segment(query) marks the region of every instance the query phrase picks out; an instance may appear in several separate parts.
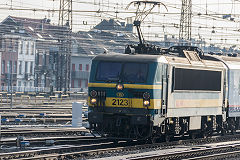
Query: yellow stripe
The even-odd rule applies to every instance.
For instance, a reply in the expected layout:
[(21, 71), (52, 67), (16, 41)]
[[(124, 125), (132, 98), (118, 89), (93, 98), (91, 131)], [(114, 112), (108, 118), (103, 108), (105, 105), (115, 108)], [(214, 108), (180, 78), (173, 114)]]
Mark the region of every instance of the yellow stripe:
[[(141, 89), (162, 89), (162, 85), (147, 85), (131, 84), (123, 84), (124, 86), (124, 88), (128, 88)], [(88, 86), (91, 87), (102, 87), (111, 88), (115, 88), (117, 84), (113, 83), (89, 83)]]
[(114, 88), (116, 87), (116, 84), (112, 83), (88, 83), (88, 87), (101, 87)]
[(222, 101), (218, 99), (201, 99), (189, 100), (179, 99), (175, 101), (175, 107), (178, 108), (191, 108), (206, 107), (214, 107), (221, 106), (221, 103)]
[[(143, 99), (131, 98), (118, 98), (108, 97), (107, 99), (106, 97), (105, 106), (108, 107), (116, 107), (133, 108), (146, 108), (143, 104)], [(150, 99), (150, 106), (148, 106), (148, 109), (160, 109), (161, 107), (161, 99)], [(88, 98), (88, 102), (89, 106), (93, 106), (90, 102), (90, 98)], [(117, 105), (119, 104), (117, 103), (122, 103), (122, 105)], [(115, 106), (114, 104), (115, 102)], [(119, 99), (119, 102), (118, 101)]]

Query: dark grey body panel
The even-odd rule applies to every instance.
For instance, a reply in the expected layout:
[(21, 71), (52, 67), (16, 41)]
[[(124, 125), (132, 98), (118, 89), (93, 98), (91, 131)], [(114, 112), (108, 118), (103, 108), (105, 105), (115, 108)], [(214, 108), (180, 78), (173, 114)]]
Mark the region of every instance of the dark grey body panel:
[(94, 108), (94, 106), (92, 110), (89, 114), (88, 117), (89, 117), (88, 119), (90, 123), (102, 123), (106, 121), (109, 117), (114, 117), (115, 121), (118, 117), (128, 117), (130, 120), (130, 124), (133, 125), (146, 125), (148, 121), (149, 116), (146, 116), (148, 112), (146, 109), (123, 108), (113, 107), (108, 107)]

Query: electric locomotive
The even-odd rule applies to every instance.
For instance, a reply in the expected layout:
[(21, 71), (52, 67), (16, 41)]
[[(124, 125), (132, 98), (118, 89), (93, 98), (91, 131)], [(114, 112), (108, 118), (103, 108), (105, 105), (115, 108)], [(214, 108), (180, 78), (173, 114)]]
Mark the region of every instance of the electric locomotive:
[[(168, 141), (171, 137), (189, 134), (193, 137), (200, 135), (206, 136), (215, 131), (219, 132), (223, 130), (226, 119), (226, 108), (227, 104), (226, 87), (226, 68), (222, 62), (213, 57), (204, 56), (198, 48), (186, 46), (172, 47), (166, 50), (158, 49), (145, 49), (153, 54), (144, 54), (144, 49), (140, 50), (137, 46), (128, 46), (126, 50), (126, 54), (116, 54), (98, 55), (93, 59), (92, 64), (89, 82), (89, 96), (88, 100), (89, 106), (89, 121), (91, 130), (96, 131), (102, 135), (122, 139), (149, 139), (164, 138)], [(132, 52), (132, 47), (136, 51), (141, 51), (140, 54)], [(154, 50), (160, 52), (151, 52)]]

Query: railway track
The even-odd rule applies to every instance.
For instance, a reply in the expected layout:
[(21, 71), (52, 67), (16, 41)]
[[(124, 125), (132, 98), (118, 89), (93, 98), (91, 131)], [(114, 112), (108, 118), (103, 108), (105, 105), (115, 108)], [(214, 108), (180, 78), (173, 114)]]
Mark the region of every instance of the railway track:
[(1, 153), (0, 155), (0, 159), (5, 159), (3, 160), (10, 159), (39, 159), (40, 157), (45, 158), (50, 158), (54, 155), (55, 156), (57, 156), (62, 153), (70, 153), (72, 152), (81, 150), (82, 154), (83, 152), (88, 150), (95, 149), (109, 148), (113, 146), (115, 144), (112, 142), (107, 142), (103, 143), (92, 144), (82, 145), (61, 145), (44, 148), (40, 149), (28, 150), (15, 152), (9, 153)]
[[(60, 159), (97, 158), (101, 158), (105, 159), (110, 156), (112, 157), (120, 154), (125, 155), (136, 153), (138, 156), (127, 158), (130, 159), (181, 159), (185, 158), (188, 159), (192, 159), (198, 157), (206, 158), (208, 156), (219, 153), (226, 153), (221, 156), (230, 156), (227, 154), (238, 154), (240, 149), (240, 135), (236, 135), (234, 136), (218, 137), (202, 139), (190, 140), (175, 141), (167, 143), (151, 144), (145, 144), (139, 145), (139, 142), (135, 142), (131, 143), (127, 142), (121, 142), (117, 144), (112, 142), (101, 143), (97, 144), (81, 145), (71, 145), (57, 146), (46, 149), (47, 148), (41, 149), (15, 152), (11, 154), (6, 153), (0, 156), (0, 158), (4, 157), (6, 159)], [(149, 154), (150, 151), (158, 151), (170, 149), (175, 149), (179, 146), (180, 150), (170, 153), (158, 154)], [(223, 143), (229, 141), (233, 144), (229, 144), (211, 146), (211, 143)], [(144, 152), (144, 156), (138, 154)], [(185, 149), (188, 147), (189, 149)], [(205, 145), (206, 146), (200, 146)]]
[[(96, 137), (92, 136), (69, 136), (71, 135), (65, 136), (64, 135), (57, 137), (53, 137), (49, 136), (49, 137), (26, 138), (25, 137), (24, 141), (28, 141), (30, 143), (31, 147), (40, 147), (48, 145), (66, 145), (81, 144), (98, 143), (106, 142), (110, 141), (108, 140), (99, 136)], [(16, 139), (12, 138), (13, 139), (3, 139), (0, 141), (0, 145), (3, 146), (7, 147), (16, 146)]]
[(130, 160), (147, 160), (145, 159), (152, 160), (175, 160), (182, 159), (186, 160), (201, 159), (219, 159), (232, 158), (237, 156), (240, 155), (240, 145), (238, 141), (238, 144), (233, 144), (221, 146), (209, 147), (204, 147), (195, 148), (188, 150), (181, 151), (177, 152), (161, 154), (157, 155), (150, 155), (138, 156), (134, 158), (130, 158)]
[(22, 118), (40, 118), (44, 117), (57, 118), (71, 118), (72, 116), (72, 114), (66, 114), (68, 113), (63, 114), (55, 113), (42, 115), (38, 114), (23, 114), (15, 113), (9, 114), (3, 113), (1, 116), (1, 118), (18, 118), (16, 117), (20, 118), (24, 117)]
[(28, 128), (30, 129), (24, 128), (19, 128), (19, 130), (13, 130), (15, 129), (9, 130), (2, 130), (1, 133), (1, 137), (15, 137), (19, 136), (30, 137), (38, 137), (49, 136), (66, 135), (84, 135), (90, 132), (89, 131), (89, 130), (81, 128), (70, 128), (72, 127), (67, 128), (61, 127), (63, 128), (42, 128), (44, 129), (36, 128)]

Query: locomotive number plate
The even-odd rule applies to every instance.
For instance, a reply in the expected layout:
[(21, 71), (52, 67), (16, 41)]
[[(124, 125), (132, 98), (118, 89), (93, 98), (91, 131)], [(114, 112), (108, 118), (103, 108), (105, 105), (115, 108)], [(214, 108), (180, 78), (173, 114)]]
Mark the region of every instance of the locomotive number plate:
[(115, 98), (117, 99), (112, 99), (112, 106), (126, 106), (124, 107), (129, 106), (129, 101), (125, 99)]

